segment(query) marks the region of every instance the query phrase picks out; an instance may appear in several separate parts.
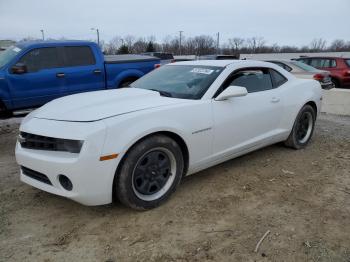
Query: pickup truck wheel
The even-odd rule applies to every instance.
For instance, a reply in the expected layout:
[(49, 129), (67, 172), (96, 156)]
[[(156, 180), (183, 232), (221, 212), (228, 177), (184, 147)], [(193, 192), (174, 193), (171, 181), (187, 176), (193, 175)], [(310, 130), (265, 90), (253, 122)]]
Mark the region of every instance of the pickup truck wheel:
[(316, 117), (316, 113), (313, 107), (309, 105), (305, 105), (300, 111), (297, 117), (293, 126), (293, 128), (288, 138), (285, 142), (285, 145), (292, 148), (296, 149), (300, 149), (305, 147), (311, 139), (314, 129)]
[(121, 88), (130, 87), (131, 83), (132, 83), (138, 79), (136, 78), (129, 78), (124, 80), (119, 84), (119, 88)]
[(155, 135), (147, 138), (134, 145), (127, 153), (117, 174), (116, 186), (115, 190), (117, 198), (125, 205), (137, 210), (145, 210), (157, 207), (168, 198), (176, 189), (181, 180), (184, 168), (184, 163), (181, 149), (177, 143), (169, 137), (162, 135)]
[(5, 105), (0, 101), (0, 117), (3, 118), (7, 118), (12, 116), (12, 112), (8, 110), (7, 109)]

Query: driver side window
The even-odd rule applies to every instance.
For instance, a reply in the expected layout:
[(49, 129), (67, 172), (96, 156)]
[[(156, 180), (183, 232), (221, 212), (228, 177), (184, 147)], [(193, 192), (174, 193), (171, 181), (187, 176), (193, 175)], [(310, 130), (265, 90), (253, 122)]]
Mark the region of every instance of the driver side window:
[(226, 87), (229, 86), (241, 86), (246, 88), (248, 92), (249, 93), (258, 92), (273, 89), (273, 85), (271, 77), (268, 69), (262, 68), (246, 68), (248, 69), (243, 69), (238, 71), (233, 75), (230, 78)]
[(36, 72), (43, 69), (46, 69), (62, 67), (62, 64), (56, 47), (48, 47), (46, 48), (40, 48), (34, 49), (30, 51), (21, 58), (18, 62), (19, 63), (23, 63), (27, 68), (27, 72), (31, 73), (32, 72)]

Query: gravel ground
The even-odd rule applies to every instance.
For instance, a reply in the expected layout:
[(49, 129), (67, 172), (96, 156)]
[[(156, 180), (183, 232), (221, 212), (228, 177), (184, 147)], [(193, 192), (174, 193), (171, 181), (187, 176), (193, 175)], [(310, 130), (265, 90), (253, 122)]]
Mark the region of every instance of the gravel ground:
[[(275, 145), (227, 162), (186, 178), (171, 199), (159, 208), (145, 212), (133, 211), (118, 204), (96, 207), (86, 207), (63, 198), (43, 192), (20, 182), (14, 155), (14, 147), (20, 118), (0, 121), (0, 261), (270, 261), (350, 261), (350, 118), (330, 115), (320, 115), (312, 142), (306, 149), (298, 151)], [(267, 230), (271, 231), (262, 243), (257, 254), (253, 249)]]

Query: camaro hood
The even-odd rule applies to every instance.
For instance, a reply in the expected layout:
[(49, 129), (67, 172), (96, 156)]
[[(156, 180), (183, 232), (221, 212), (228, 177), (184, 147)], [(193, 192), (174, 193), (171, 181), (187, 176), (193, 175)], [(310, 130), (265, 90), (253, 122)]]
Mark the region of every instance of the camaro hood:
[(50, 102), (37, 110), (33, 113), (33, 117), (37, 118), (63, 121), (86, 122), (95, 121), (110, 117), (142, 110), (184, 102), (184, 100), (160, 96), (158, 92), (148, 90), (133, 88), (123, 88), (104, 91), (91, 92), (67, 96)]

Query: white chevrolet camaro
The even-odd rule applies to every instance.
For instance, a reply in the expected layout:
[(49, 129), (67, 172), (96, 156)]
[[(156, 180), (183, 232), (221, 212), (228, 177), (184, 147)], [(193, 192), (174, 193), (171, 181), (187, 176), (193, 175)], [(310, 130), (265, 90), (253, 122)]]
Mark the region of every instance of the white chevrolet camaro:
[(305, 147), (312, 136), (317, 115), (320, 110), (322, 96), (320, 84), (316, 81), (298, 79), (277, 65), (265, 62), (236, 60), (206, 60), (170, 64), (157, 69), (133, 83), (130, 88), (77, 94), (54, 100), (28, 115), (22, 122), (16, 148), (16, 158), (21, 170), (20, 176), (22, 181), (42, 190), (72, 199), (86, 205), (98, 205), (110, 203), (115, 199), (130, 207), (137, 209), (149, 209), (157, 206), (164, 201), (175, 191), (183, 176), (191, 174), (265, 146), (284, 141), (287, 146), (297, 149)]

